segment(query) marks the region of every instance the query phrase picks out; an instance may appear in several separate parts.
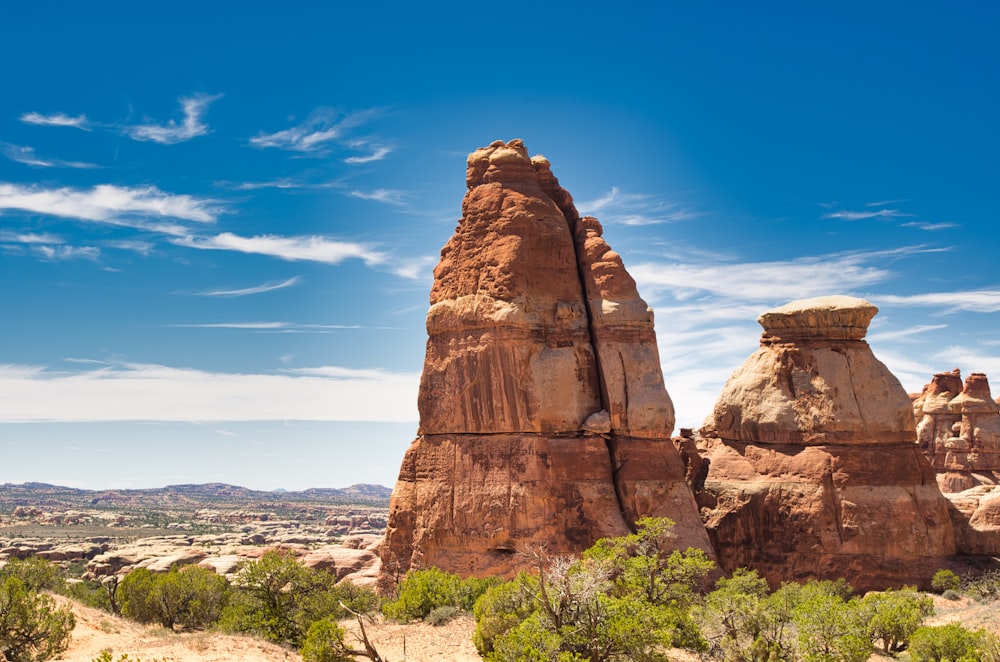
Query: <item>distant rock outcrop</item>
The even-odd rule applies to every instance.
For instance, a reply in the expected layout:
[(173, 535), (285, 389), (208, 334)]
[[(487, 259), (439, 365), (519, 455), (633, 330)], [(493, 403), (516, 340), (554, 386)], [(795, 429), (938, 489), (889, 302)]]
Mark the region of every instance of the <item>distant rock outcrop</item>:
[(839, 296), (797, 301), (768, 312), (757, 319), (764, 329), (760, 348), (730, 378), (702, 430), (701, 460), (708, 463), (697, 480), (697, 495), (723, 571), (730, 572), (739, 567), (753, 567), (774, 584), (785, 580), (846, 577), (860, 591), (909, 583), (925, 584), (956, 547), (947, 504), (936, 484), (933, 471), (918, 447), (910, 400), (897, 379), (877, 360), (863, 337), (877, 309), (865, 300)]
[(411, 567), (435, 566), (465, 575), (511, 574), (527, 563), (518, 553), (529, 546), (544, 546), (551, 553), (580, 552), (600, 537), (626, 534), (639, 516), (669, 516), (677, 522), (678, 546), (710, 547), (678, 454), (668, 439), (674, 424), (673, 406), (664, 387), (651, 311), (639, 295), (618, 254), (611, 250), (596, 219), (579, 216), (570, 196), (559, 184), (544, 157), (531, 158), (519, 140), (479, 149), (469, 155), (462, 220), (442, 251), (431, 292), (426, 357), (419, 395), (420, 434), (406, 454), (392, 498), (386, 538), (382, 548), (383, 579), (390, 583)]
[(973, 372), (963, 382), (958, 368), (952, 371), (935, 374), (920, 394), (914, 396), (913, 407), (916, 418), (918, 443), (936, 471), (938, 483), (951, 504), (959, 553), (970, 554), (1000, 555), (1000, 406), (992, 397), (986, 374)]
[(1000, 475), (1000, 405), (993, 399), (986, 374), (972, 372), (963, 383), (958, 368), (950, 372), (936, 373), (913, 402), (914, 413), (918, 421), (917, 428), (918, 443), (938, 473), (938, 479), (943, 491), (950, 493), (963, 491), (981, 484), (996, 484)]

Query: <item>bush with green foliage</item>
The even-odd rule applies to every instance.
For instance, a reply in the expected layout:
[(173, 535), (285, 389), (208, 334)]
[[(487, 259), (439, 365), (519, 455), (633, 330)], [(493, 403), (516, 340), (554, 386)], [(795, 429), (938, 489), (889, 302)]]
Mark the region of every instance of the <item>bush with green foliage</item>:
[(334, 620), (327, 618), (313, 622), (309, 628), (300, 651), (302, 658), (305, 662), (346, 662), (354, 659), (344, 642), (346, 631)]
[(913, 587), (905, 587), (900, 590), (890, 590), (871, 593), (865, 596), (860, 603), (867, 626), (868, 635), (873, 642), (881, 642), (882, 651), (887, 654), (903, 650), (912, 634), (920, 627), (924, 619), (934, 614), (933, 600), (929, 596), (921, 594)]
[(800, 586), (793, 583), (787, 584), (774, 593), (770, 592), (767, 582), (754, 570), (739, 569), (729, 578), (720, 578), (716, 584), (716, 589), (707, 595), (702, 605), (694, 611), (695, 620), (700, 625), (714, 655), (728, 661), (766, 662), (772, 659), (791, 659), (796, 649), (795, 634), (792, 625), (792, 610), (797, 605)]
[(205, 629), (215, 625), (228, 601), (229, 587), (225, 579), (208, 569), (195, 566), (187, 566), (180, 569), (175, 567), (166, 573), (154, 573), (145, 568), (139, 568), (129, 573), (118, 586), (124, 616), (146, 623), (158, 623), (166, 628)]
[(401, 622), (427, 618), (434, 611), (441, 608), (451, 608), (462, 611), (471, 612), (477, 599), (491, 587), (499, 584), (502, 580), (495, 578), (480, 579), (476, 578), (462, 579), (456, 575), (434, 568), (410, 571), (399, 584), (396, 597), (383, 603), (382, 610), (386, 617)]
[(512, 581), (488, 590), (479, 600), (474, 608), (477, 624), (475, 643), (486, 659), (498, 662), (520, 660), (588, 660), (595, 662), (613, 659), (660, 660), (671, 645), (702, 651), (707, 645), (690, 615), (690, 607), (698, 601), (698, 589), (714, 565), (701, 550), (674, 550), (671, 520), (648, 518), (638, 521), (636, 533), (624, 537), (600, 540), (579, 559), (554, 558), (536, 552), (537, 578), (522, 574)]
[(68, 607), (57, 607), (52, 597), (35, 589), (31, 583), (38, 579), (28, 575), (26, 582), (16, 573), (27, 566), (16, 565), (0, 579), (0, 657), (9, 662), (40, 662), (54, 657), (68, 648), (72, 631), (75, 625), (75, 618)]
[(50, 590), (58, 592), (64, 590), (65, 582), (58, 566), (44, 559), (37, 557), (32, 557), (25, 559), (11, 558), (0, 569), (0, 581), (10, 577), (17, 577), (27, 589), (34, 591)]
[(909, 643), (909, 653), (913, 662), (985, 662), (980, 649), (988, 642), (983, 631), (971, 631), (956, 623), (951, 623), (946, 625), (920, 627), (911, 635)]
[(956, 591), (962, 586), (962, 579), (952, 571), (948, 569), (940, 569), (934, 575), (931, 582), (931, 586), (934, 591), (940, 593), (950, 590)]
[(347, 615), (349, 609), (363, 614), (377, 608), (377, 598), (372, 592), (349, 583), (337, 584), (335, 575), (324, 570), (306, 568), (289, 552), (271, 550), (256, 560), (244, 563), (237, 573), (229, 603), (218, 622), (222, 629), (259, 635), (271, 640), (286, 643), (297, 647), (301, 646), (311, 625), (325, 618), (339, 619)]

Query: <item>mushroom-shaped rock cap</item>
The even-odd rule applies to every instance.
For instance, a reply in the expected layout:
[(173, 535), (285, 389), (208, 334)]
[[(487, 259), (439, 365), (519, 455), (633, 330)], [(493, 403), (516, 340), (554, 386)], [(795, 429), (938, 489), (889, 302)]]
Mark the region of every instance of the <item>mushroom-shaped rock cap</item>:
[(764, 329), (763, 341), (836, 340), (860, 340), (864, 338), (869, 324), (878, 311), (877, 307), (864, 299), (839, 295), (796, 300), (764, 313), (756, 320)]

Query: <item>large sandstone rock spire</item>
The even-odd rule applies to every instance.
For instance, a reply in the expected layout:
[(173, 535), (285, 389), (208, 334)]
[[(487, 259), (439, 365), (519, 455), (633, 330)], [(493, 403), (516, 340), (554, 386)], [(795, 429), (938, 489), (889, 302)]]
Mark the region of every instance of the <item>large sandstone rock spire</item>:
[(428, 342), (419, 395), (420, 426), (417, 438), (406, 453), (392, 499), (386, 539), (382, 549), (384, 581), (390, 582), (410, 568), (434, 566), (467, 575), (510, 574), (528, 563), (520, 553), (530, 546), (545, 546), (550, 553), (580, 552), (600, 537), (626, 534), (640, 516), (669, 516), (677, 522), (678, 546), (710, 547), (678, 455), (669, 439), (675, 416), (662, 376), (650, 309), (640, 297), (619, 256), (605, 243), (598, 220), (580, 216), (543, 157), (530, 158), (521, 140), (498, 141), (469, 155), (462, 216), (437, 265), (427, 318)]
[(722, 569), (727, 572), (743, 566), (757, 569), (774, 584), (784, 580), (845, 577), (859, 590), (909, 583), (927, 584), (931, 576), (957, 548), (946, 502), (937, 485), (933, 470), (917, 446), (911, 401), (898, 381), (874, 355), (863, 337), (877, 309), (864, 300), (839, 296), (796, 301), (764, 314), (758, 320), (764, 328), (759, 349), (730, 378), (703, 428), (702, 454), (708, 465), (697, 493)]

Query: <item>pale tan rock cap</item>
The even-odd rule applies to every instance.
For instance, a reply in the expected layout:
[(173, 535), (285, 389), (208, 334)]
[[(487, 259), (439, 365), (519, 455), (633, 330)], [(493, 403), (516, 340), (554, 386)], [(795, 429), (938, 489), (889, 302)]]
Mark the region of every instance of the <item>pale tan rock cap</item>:
[(764, 313), (757, 320), (765, 332), (762, 342), (769, 340), (778, 341), (791, 341), (811, 339), (834, 340), (862, 340), (865, 336), (870, 322), (878, 312), (878, 308), (864, 299), (841, 295), (834, 295), (797, 300)]

